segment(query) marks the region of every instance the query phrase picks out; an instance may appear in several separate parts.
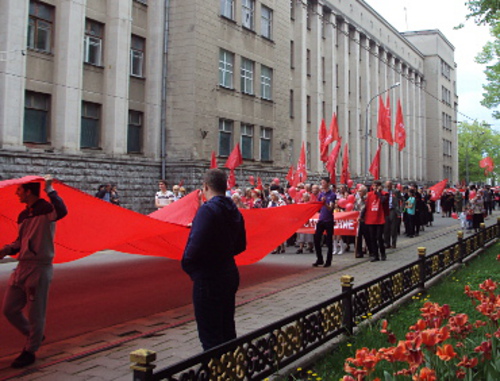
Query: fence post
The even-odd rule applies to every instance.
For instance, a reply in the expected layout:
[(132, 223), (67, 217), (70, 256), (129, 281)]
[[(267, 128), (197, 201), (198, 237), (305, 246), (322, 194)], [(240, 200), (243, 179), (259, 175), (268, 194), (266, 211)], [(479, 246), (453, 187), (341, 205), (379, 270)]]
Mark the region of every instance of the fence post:
[(425, 290), (425, 277), (426, 273), (425, 264), (426, 251), (426, 247), (417, 247), (419, 262), (419, 287), (421, 291)]
[(156, 360), (156, 352), (150, 350), (144, 349), (139, 349), (130, 353), (129, 357), (131, 362), (130, 369), (133, 370), (133, 381), (151, 381), (153, 378), (153, 369), (157, 366), (152, 363)]
[(465, 256), (465, 246), (463, 238), (464, 236), (464, 231), (459, 231), (457, 232), (457, 236), (459, 247), (459, 254), (458, 263), (462, 263)]
[(497, 217), (497, 229), (496, 227), (497, 233), (497, 235), (500, 239), (500, 217)]
[(484, 247), (485, 246), (486, 236), (485, 238), (486, 232), (486, 226), (484, 222), (482, 223), (480, 223), (480, 228), (479, 241), (480, 247)]
[(353, 335), (354, 324), (352, 296), (353, 294), (352, 292), (354, 277), (349, 275), (342, 275), (341, 278), (341, 283), (343, 299), (342, 305), (343, 307), (343, 325), (347, 330), (349, 334)]

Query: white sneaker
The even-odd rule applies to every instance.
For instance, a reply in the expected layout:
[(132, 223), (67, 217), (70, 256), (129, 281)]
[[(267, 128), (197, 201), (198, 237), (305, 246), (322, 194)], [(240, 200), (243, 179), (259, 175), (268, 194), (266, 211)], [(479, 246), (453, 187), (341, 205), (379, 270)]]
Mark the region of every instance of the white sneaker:
[(333, 249), (332, 254), (335, 255), (337, 254), (337, 249), (338, 249), (336, 241), (334, 239), (332, 246), (333, 244)]
[(344, 245), (342, 241), (340, 241), (339, 244), (339, 249), (337, 253), (338, 255), (342, 255), (344, 250)]

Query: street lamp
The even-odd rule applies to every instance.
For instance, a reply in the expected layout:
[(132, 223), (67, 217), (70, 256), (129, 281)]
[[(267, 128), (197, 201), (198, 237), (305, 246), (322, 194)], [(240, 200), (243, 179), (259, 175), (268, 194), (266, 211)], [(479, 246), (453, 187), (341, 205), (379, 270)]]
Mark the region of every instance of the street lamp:
[(367, 104), (366, 108), (365, 119), (365, 175), (365, 179), (368, 179), (369, 157), (369, 108), (372, 101), (381, 95), (395, 88), (400, 86), (401, 84), (399, 81), (388, 88), (372, 97)]

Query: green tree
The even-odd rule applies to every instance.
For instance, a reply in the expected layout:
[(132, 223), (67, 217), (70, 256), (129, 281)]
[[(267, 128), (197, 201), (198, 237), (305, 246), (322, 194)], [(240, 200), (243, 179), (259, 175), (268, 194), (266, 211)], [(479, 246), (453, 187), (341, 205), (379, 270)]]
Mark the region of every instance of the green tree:
[[(500, 103), (500, 23), (496, 22), (491, 28), (491, 33), (494, 39), (486, 43), (481, 52), (476, 57), (476, 62), (487, 65), (484, 72), (486, 76), (487, 83), (483, 85), (484, 93), (481, 102), (482, 105), (490, 109), (497, 107)], [(493, 115), (496, 119), (500, 119), (500, 112), (496, 110), (493, 111)]]
[(486, 156), (490, 156), (493, 160), (495, 164), (495, 170), (487, 177), (492, 179), (496, 185), (498, 177), (498, 167), (500, 164), (500, 133), (490, 128), (486, 123), (481, 123), (475, 122), (471, 124), (466, 122), (460, 122), (458, 128), (458, 147), (459, 175), (460, 179), (467, 180), (467, 172), (468, 172), (469, 182), (482, 183), (486, 182), (487, 178), (484, 173), (484, 169), (479, 167), (479, 161)]
[(467, 15), (467, 19), (472, 18), (478, 25), (495, 23), (499, 19), (497, 14), (500, 10), (500, 0), (470, 0), (465, 3), (468, 8), (470, 13)]

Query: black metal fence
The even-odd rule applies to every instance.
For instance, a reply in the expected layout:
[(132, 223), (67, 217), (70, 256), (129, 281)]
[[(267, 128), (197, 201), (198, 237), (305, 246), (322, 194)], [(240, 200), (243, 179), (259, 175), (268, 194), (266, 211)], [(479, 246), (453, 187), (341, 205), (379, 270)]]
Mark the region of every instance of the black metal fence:
[(352, 288), (352, 276), (341, 276), (342, 293), (326, 301), (212, 349), (175, 364), (154, 372), (156, 353), (143, 349), (132, 352), (130, 358), (134, 381), (167, 380), (171, 381), (204, 380), (262, 380), (336, 337), (344, 333), (352, 333), (356, 325), (365, 317), (378, 312), (413, 292), (425, 288), (425, 283), (443, 272), (455, 264), (459, 263), (489, 242), (500, 237), (500, 217), (497, 224), (481, 230), (475, 234), (463, 239), (463, 232), (459, 232), (457, 242), (429, 255), (423, 247), (418, 249), (419, 258), (414, 262), (357, 287)]

